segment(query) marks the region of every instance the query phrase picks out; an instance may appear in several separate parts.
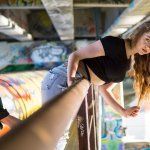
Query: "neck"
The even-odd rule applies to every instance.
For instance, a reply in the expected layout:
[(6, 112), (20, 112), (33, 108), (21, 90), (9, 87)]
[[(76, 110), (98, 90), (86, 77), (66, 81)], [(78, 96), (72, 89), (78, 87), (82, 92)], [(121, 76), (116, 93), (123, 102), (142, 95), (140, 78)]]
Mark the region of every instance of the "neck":
[(129, 58), (133, 55), (137, 53), (135, 48), (132, 46), (131, 41), (131, 40), (126, 39), (125, 41), (125, 45), (127, 56), (127, 58)]

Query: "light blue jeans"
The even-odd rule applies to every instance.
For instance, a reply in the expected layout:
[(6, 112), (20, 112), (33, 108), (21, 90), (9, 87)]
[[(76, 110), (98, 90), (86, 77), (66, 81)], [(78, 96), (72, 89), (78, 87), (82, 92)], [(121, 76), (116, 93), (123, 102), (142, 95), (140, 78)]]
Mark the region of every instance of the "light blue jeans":
[[(59, 66), (54, 68), (48, 72), (48, 73), (44, 78), (42, 82), (41, 89), (42, 98), (42, 102), (45, 103), (48, 101), (52, 100), (52, 99), (63, 91), (68, 87), (67, 84), (67, 65), (65, 64), (63, 64)], [(76, 80), (79, 80), (83, 78), (82, 74), (78, 72), (76, 74)]]
[[(54, 68), (48, 72), (48, 73), (44, 78), (42, 82), (41, 90), (42, 98), (42, 102), (45, 103), (52, 100), (52, 99), (63, 91), (68, 87), (67, 84), (67, 65), (65, 64), (63, 64), (59, 66)], [(55, 150), (64, 150), (67, 143), (67, 141), (69, 138), (69, 129), (71, 125), (72, 121), (71, 121), (66, 128), (63, 136), (60, 138), (56, 147)], [(79, 80), (83, 78), (82, 74), (78, 72), (76, 74), (76, 80)]]

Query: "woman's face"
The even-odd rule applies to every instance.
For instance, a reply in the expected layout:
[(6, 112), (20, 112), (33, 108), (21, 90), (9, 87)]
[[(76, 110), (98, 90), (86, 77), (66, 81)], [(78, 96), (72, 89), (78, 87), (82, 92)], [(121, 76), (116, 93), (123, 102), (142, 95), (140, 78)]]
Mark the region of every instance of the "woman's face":
[(144, 33), (141, 37), (140, 39), (139, 37), (139, 41), (138, 39), (136, 46), (137, 54), (138, 52), (141, 56), (142, 55), (150, 53), (150, 32), (146, 33)]

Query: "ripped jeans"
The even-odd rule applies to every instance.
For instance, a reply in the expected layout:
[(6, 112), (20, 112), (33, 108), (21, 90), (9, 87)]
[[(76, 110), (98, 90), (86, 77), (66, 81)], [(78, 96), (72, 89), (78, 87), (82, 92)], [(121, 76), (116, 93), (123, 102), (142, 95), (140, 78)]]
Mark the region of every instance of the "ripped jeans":
[[(63, 91), (68, 87), (67, 84), (67, 65), (65, 64), (63, 64), (59, 66), (54, 68), (48, 72), (49, 73), (45, 76), (43, 81), (42, 82), (41, 90), (42, 96), (42, 102), (45, 103), (48, 101), (49, 101), (54, 97), (59, 94)], [(79, 80), (83, 78), (82, 74), (78, 72), (76, 74), (76, 79)]]
[[(67, 84), (67, 66), (68, 65), (64, 64), (57, 67), (56, 67), (49, 71), (47, 75), (45, 76), (43, 81), (42, 82), (41, 90), (42, 94), (42, 102), (45, 103), (52, 100), (53, 98), (54, 97), (59, 94), (63, 91), (68, 87)], [(56, 150), (64, 150), (67, 143), (67, 141), (69, 138), (69, 131), (71, 124), (73, 120), (68, 124), (68, 125), (65, 130), (64, 134), (59, 140), (55, 149)], [(83, 78), (82, 74), (78, 72), (76, 74), (76, 80), (79, 80)]]

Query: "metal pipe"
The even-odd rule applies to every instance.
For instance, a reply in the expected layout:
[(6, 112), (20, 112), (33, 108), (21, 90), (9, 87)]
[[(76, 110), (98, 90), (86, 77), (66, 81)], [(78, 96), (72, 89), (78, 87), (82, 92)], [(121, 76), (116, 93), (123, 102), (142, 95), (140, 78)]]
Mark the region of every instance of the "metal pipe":
[[(103, 3), (74, 3), (73, 5), (73, 9), (89, 8), (126, 8), (130, 5), (127, 3), (123, 4), (119, 3), (121, 4), (109, 3), (111, 4)], [(0, 10), (9, 9), (18, 9), (16, 10), (21, 9), (26, 9), (24, 10), (29, 9), (33, 10), (35, 9), (39, 10), (43, 10), (46, 8), (42, 5), (40, 6), (0, 6)], [(64, 7), (65, 9), (66, 5), (61, 5), (63, 6), (58, 6), (62, 8)]]
[(75, 8), (73, 9), (84, 8), (126, 8), (130, 5), (128, 4), (107, 4), (103, 3), (105, 4), (101, 3), (74, 3), (73, 7)]
[(55, 147), (59, 139), (63, 134), (66, 127), (70, 122), (76, 115), (81, 104), (88, 91), (90, 84), (86, 79), (83, 79), (83, 80), (72, 86), (62, 93), (55, 98), (54, 98), (52, 102), (49, 102), (31, 116), (25, 120), (23, 122), (0, 139), (0, 148), (4, 150), (54, 150)]

